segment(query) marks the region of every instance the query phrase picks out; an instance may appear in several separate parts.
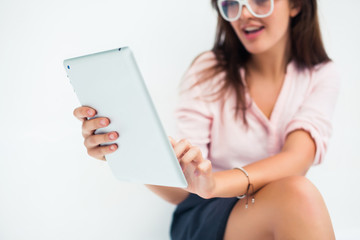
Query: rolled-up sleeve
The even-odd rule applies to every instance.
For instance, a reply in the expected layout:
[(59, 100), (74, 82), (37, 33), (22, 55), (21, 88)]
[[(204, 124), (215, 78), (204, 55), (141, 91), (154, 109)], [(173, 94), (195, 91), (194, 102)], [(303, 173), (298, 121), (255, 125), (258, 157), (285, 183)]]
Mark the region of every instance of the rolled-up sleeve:
[(332, 132), (332, 125), (331, 121), (338, 96), (340, 87), (340, 77), (334, 63), (330, 62), (316, 67), (311, 76), (311, 81), (304, 101), (289, 123), (286, 126), (283, 138), (284, 142), (287, 135), (293, 131), (300, 129), (302, 129), (310, 133), (316, 145), (316, 152), (313, 163), (314, 165), (319, 164), (323, 161)]

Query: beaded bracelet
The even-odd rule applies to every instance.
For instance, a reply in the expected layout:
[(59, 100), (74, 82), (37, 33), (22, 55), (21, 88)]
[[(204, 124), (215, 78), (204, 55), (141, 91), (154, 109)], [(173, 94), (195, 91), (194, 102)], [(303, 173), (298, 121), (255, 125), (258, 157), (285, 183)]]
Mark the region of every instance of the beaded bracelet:
[(256, 203), (255, 202), (255, 198), (253, 194), (254, 193), (254, 189), (253, 184), (250, 183), (250, 181), (249, 176), (247, 172), (244, 168), (240, 167), (236, 167), (233, 169), (237, 169), (241, 171), (246, 175), (248, 182), (248, 184), (247, 189), (245, 194), (238, 196), (237, 197), (238, 199), (242, 199), (246, 197), (246, 203), (245, 208), (248, 208), (248, 204), (249, 192), (251, 186), (252, 189), (252, 195), (251, 193), (252, 199), (252, 204)]

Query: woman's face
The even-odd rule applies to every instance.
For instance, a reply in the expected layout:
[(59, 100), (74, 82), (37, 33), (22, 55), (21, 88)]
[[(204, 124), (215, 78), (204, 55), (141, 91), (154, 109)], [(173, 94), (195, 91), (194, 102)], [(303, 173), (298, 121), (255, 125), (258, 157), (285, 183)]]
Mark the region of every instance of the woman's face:
[(281, 48), (285, 48), (289, 36), (289, 28), (290, 18), (296, 16), (300, 10), (299, 8), (291, 8), (289, 0), (274, 0), (274, 10), (270, 16), (263, 18), (256, 18), (248, 11), (247, 7), (243, 7), (240, 18), (232, 23), (231, 24), (237, 35), (240, 40), (248, 52), (252, 54), (261, 54), (273, 49), (278, 50)]

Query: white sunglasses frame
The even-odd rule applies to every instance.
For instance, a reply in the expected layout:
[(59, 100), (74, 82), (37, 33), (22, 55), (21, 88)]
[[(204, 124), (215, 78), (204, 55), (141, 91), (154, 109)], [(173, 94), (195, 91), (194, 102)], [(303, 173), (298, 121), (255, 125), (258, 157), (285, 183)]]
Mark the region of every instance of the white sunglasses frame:
[(248, 2), (248, 0), (231, 0), (239, 3), (239, 11), (236, 17), (229, 19), (231, 18), (226, 17), (226, 16), (222, 9), (222, 5), (220, 4), (225, 0), (217, 0), (217, 4), (221, 15), (226, 21), (232, 22), (237, 20), (240, 18), (243, 6), (245, 6), (252, 15), (257, 18), (264, 18), (269, 16), (272, 14), (274, 7), (274, 0), (270, 0), (270, 9), (269, 13), (262, 15), (256, 14), (251, 8)]

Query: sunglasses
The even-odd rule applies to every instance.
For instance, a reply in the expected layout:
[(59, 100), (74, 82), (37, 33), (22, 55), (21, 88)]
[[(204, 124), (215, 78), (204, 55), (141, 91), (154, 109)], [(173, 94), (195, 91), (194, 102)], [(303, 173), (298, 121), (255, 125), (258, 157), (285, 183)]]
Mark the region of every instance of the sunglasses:
[(250, 13), (255, 17), (259, 18), (263, 18), (269, 16), (273, 12), (274, 6), (274, 0), (218, 0), (217, 3), (221, 14), (224, 19), (230, 22), (238, 20), (240, 18), (243, 6), (246, 6)]

